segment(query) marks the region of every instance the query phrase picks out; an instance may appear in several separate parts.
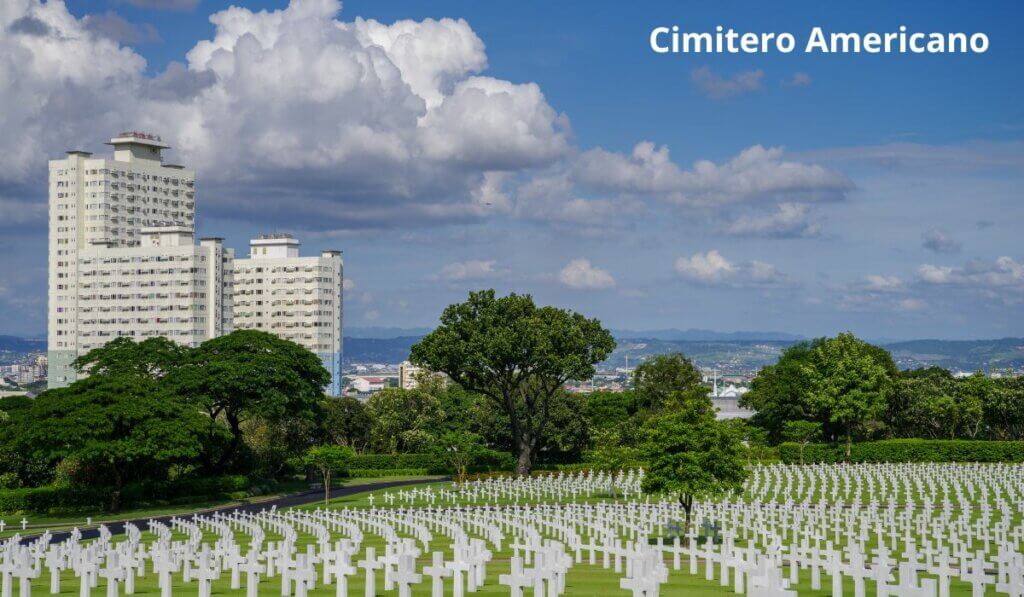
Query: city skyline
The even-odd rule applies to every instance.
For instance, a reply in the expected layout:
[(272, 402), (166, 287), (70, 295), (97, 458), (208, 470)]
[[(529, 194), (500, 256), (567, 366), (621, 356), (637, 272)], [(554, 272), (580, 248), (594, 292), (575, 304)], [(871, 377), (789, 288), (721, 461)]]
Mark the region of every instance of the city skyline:
[[(618, 329), (766, 330), (817, 336), (848, 330), (872, 338), (985, 338), (1024, 335), (1024, 258), (1017, 235), (1021, 222), (1020, 183), (1024, 181), (1024, 111), (1019, 104), (1021, 49), (1008, 42), (1019, 7), (1009, 2), (932, 14), (923, 8), (872, 3), (857, 10), (800, 3), (793, 15), (658, 3), (580, 11), (578, 5), (442, 3), (433, 4), (312, 1), (246, 3), (247, 9), (198, 0), (51, 2), (16, 0), (0, 8), (0, 43), (16, 76), (0, 78), (0, 96), (6, 106), (0, 177), (0, 230), (5, 274), (0, 281), (0, 334), (35, 335), (46, 327), (46, 164), (70, 149), (96, 151), (119, 130), (142, 129), (161, 135), (174, 147), (168, 158), (196, 172), (196, 236), (218, 235), (241, 256), (257, 232), (293, 232), (310, 254), (336, 247), (346, 254), (346, 327), (431, 327), (444, 306), (479, 288), (531, 293), (542, 303), (571, 307)], [(984, 31), (992, 42), (987, 53), (970, 56), (658, 56), (646, 46), (649, 27), (668, 22), (708, 29), (722, 23), (749, 29), (806, 29), (810, 25), (873, 31), (911, 23), (916, 29)]]

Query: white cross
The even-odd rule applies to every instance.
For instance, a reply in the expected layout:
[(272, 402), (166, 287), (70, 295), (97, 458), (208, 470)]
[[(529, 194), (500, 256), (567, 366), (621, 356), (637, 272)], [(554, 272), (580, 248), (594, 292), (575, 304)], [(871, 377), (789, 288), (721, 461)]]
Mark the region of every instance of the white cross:
[(357, 562), (357, 566), (365, 570), (365, 597), (376, 597), (376, 580), (375, 571), (383, 567), (384, 564), (376, 558), (376, 550), (372, 547), (366, 548), (366, 555), (364, 559)]
[(416, 572), (416, 563), (413, 555), (407, 553), (399, 558), (395, 580), (399, 586), (399, 597), (411, 597), (412, 585), (417, 584), (422, 581), (422, 575)]
[[(444, 578), (452, 575), (452, 571), (444, 566), (443, 552), (433, 552), (432, 557), (432, 564), (423, 568), (423, 574), (431, 577), (432, 597), (443, 597), (444, 591)], [(508, 584), (503, 582), (501, 584)]]

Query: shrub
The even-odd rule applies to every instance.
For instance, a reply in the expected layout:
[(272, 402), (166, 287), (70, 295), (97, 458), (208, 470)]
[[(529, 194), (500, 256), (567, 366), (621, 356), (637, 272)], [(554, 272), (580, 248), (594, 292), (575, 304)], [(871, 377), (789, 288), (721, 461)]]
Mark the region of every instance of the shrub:
[[(1006, 441), (895, 439), (853, 444), (850, 461), (871, 463), (946, 462), (1024, 462), (1024, 442)], [(809, 444), (804, 449), (804, 462), (809, 463), (831, 463), (844, 461), (844, 446), (831, 444)], [(780, 457), (784, 463), (799, 463), (799, 445), (794, 443), (784, 443), (779, 446)]]
[(430, 474), (428, 469), (424, 468), (411, 468), (405, 469), (398, 468), (394, 469), (349, 469), (348, 474), (349, 478), (393, 477), (405, 476), (425, 476)]

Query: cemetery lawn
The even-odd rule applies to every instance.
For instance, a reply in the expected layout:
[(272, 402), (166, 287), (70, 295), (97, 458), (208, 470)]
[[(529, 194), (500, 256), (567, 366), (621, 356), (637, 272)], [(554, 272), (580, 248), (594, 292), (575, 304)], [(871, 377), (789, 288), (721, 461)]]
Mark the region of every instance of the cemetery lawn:
[[(19, 533), (23, 535), (35, 535), (47, 530), (54, 532), (66, 531), (76, 527), (81, 529), (97, 527), (99, 524), (176, 515), (184, 516), (215, 509), (270, 502), (286, 496), (309, 491), (309, 484), (304, 481), (290, 481), (282, 484), (281, 490), (272, 494), (257, 496), (242, 500), (207, 500), (178, 504), (126, 510), (116, 513), (99, 513), (91, 515), (93, 523), (92, 527), (86, 527), (86, 519), (91, 514), (81, 513), (65, 516), (39, 515), (0, 515), (0, 521), (7, 523), (4, 531), (0, 533), (0, 539)], [(345, 479), (332, 483), (332, 488), (354, 487), (382, 482), (415, 481), (432, 477), (416, 476), (397, 476)], [(30, 522), (26, 531), (21, 531), (20, 521), (25, 517)], [(313, 493), (313, 499), (322, 493)], [(354, 495), (367, 496), (366, 492)], [(318, 500), (318, 504), (322, 505), (322, 500)]]

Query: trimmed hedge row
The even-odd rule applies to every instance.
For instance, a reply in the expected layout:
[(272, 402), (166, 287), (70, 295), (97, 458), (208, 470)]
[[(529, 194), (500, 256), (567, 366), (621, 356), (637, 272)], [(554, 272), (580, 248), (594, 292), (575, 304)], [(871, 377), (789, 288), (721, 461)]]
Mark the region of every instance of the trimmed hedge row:
[(348, 469), (348, 478), (363, 478), (386, 477), (413, 476), (421, 476), (430, 475), (429, 470), (424, 468), (416, 469), (417, 468), (403, 469)]
[[(450, 474), (455, 473), (448, 464), (433, 454), (360, 454), (355, 456), (350, 465), (350, 470), (371, 470), (381, 471), (399, 469), (418, 469), (425, 470), (427, 474)], [(515, 461), (511, 454), (505, 453), (497, 453), (492, 457), (481, 459), (469, 467), (469, 471), (476, 472), (502, 470), (514, 470)]]
[[(1024, 442), (1010, 441), (961, 440), (894, 439), (852, 444), (850, 461), (870, 463), (954, 462), (1024, 462)], [(845, 444), (810, 444), (804, 447), (804, 463), (833, 463), (845, 461)], [(784, 443), (779, 446), (779, 454), (784, 463), (794, 464), (800, 462), (800, 445), (795, 443)]]
[[(150, 482), (127, 485), (122, 491), (121, 500), (122, 508), (133, 508), (151, 505), (172, 505), (207, 500), (238, 499), (272, 491), (276, 484), (272, 481), (256, 487), (246, 476), (234, 475), (220, 477), (188, 479), (171, 482)], [(110, 505), (112, 488), (77, 488), (50, 486), (0, 490), (0, 514), (48, 513), (57, 514), (64, 513), (106, 511)]]

